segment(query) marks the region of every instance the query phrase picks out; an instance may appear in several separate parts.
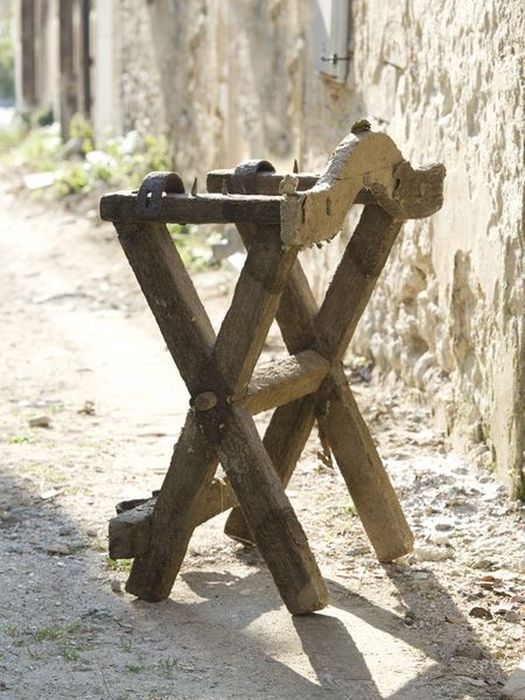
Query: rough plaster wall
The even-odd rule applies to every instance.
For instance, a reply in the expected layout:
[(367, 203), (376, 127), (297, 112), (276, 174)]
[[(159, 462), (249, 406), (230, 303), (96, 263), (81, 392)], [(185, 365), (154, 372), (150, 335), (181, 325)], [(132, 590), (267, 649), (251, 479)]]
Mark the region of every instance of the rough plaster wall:
[[(427, 222), (407, 224), (359, 328), (354, 348), (360, 354), (371, 354), (382, 371), (420, 389), (431, 400), (440, 423), (463, 447), (476, 442), (486, 462), (493, 461), (506, 481), (523, 490), (523, 451), (525, 447), (525, 319), (523, 206), (523, 63), (525, 27), (523, 1), (443, 0), (438, 11), (430, 0), (385, 3), (381, 0), (352, 0), (352, 17), (354, 58), (347, 83), (342, 86), (320, 78), (314, 69), (313, 38), (315, 3), (302, 0), (251, 2), (243, 0), (154, 0), (118, 0), (125, 14), (125, 36), (134, 38), (125, 51), (127, 72), (124, 92), (129, 114), (146, 114), (158, 125), (167, 114), (165, 128), (173, 145), (175, 164), (187, 181), (215, 166), (231, 166), (244, 157), (267, 157), (286, 167), (297, 156), (304, 169), (318, 169), (355, 119), (367, 114), (393, 137), (407, 158), (416, 164), (442, 160), (448, 169), (444, 210)], [(321, 253), (316, 250), (303, 255), (317, 291), (325, 286), (342, 248), (341, 236)]]
[(116, 0), (116, 27), (118, 27), (116, 69), (120, 93), (119, 108), (122, 120), (121, 127), (123, 133), (136, 129), (142, 133), (166, 133), (167, 117), (160, 87), (160, 77), (152, 50), (153, 44), (152, 27), (147, 3), (143, 0)]
[(204, 176), (210, 168), (232, 166), (245, 157), (270, 157), (279, 164), (281, 160), (291, 168), (294, 158), (300, 155), (296, 147), (300, 136), (305, 43), (300, 8), (309, 4), (297, 1), (271, 0), (264, 2), (248, 2), (243, 0), (158, 0), (148, 3), (143, 0), (117, 0), (119, 20), (122, 109), (124, 116), (123, 129), (148, 127), (153, 132), (168, 134), (172, 148), (175, 166), (183, 174)]
[(506, 480), (523, 489), (524, 411), (525, 236), (523, 229), (524, 61), (525, 9), (521, 0), (504, 3), (448, 0), (440, 4), (439, 14), (428, 0), (392, 4), (371, 0), (354, 2), (355, 48), (355, 69), (365, 112), (380, 121), (413, 163), (439, 160), (447, 165), (444, 209), (427, 223), (407, 225), (383, 279), (361, 325), (357, 347), (363, 351), (369, 346), (380, 368), (397, 373), (408, 384), (418, 386), (432, 397), (443, 425), (463, 445), (474, 442), (490, 446), (490, 457)]

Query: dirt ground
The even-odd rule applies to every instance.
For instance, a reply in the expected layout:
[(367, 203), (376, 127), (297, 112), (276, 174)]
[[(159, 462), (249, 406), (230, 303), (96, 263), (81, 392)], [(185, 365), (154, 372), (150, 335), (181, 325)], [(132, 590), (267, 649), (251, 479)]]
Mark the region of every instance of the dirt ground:
[[(271, 578), (256, 550), (244, 548), (223, 536), (224, 515), (198, 528), (169, 601), (147, 604), (122, 592), (129, 565), (107, 559), (107, 523), (118, 500), (145, 496), (160, 485), (189, 399), (109, 225), (99, 223), (94, 209), (68, 211), (63, 205), (28, 204), (26, 195), (10, 193), (6, 183), (0, 195), (2, 274), (0, 280), (1, 397), (2, 401), (0, 484), (0, 698), (71, 700), (313, 698), (416, 700), (499, 698), (504, 680), (523, 656), (525, 612), (524, 506), (510, 501), (491, 476), (446, 450), (444, 439), (433, 431), (426, 406), (410, 402), (402, 389), (386, 389), (353, 376), (355, 395), (372, 430), (417, 538), (417, 553), (385, 567), (376, 562), (339, 475), (321, 462), (313, 435), (288, 491), (328, 583), (333, 603), (319, 614), (292, 619), (283, 606)], [(233, 280), (228, 270), (213, 270), (197, 275), (197, 284), (215, 322), (220, 321)], [(49, 418), (50, 427), (29, 427), (30, 419)], [(279, 341), (271, 339), (265, 353), (275, 353)]]

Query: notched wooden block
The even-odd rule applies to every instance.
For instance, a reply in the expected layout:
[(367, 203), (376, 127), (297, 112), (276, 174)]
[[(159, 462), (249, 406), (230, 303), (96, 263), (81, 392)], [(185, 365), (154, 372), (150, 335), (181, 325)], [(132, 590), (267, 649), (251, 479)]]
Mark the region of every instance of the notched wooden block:
[[(143, 554), (149, 549), (156, 497), (144, 501), (135, 507), (121, 513), (109, 521), (109, 556), (113, 559), (133, 558)], [(216, 515), (235, 506), (238, 502), (228, 481), (215, 477), (205, 491), (199, 504), (195, 521), (195, 526), (202, 524)]]

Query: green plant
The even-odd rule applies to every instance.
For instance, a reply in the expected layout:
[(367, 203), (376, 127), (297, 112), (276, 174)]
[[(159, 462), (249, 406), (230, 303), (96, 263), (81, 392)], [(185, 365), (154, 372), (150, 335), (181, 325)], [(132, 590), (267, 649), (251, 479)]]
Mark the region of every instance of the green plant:
[(42, 627), (34, 632), (33, 635), (36, 641), (56, 640), (61, 636), (62, 632), (59, 628), (51, 627)]
[[(75, 622), (67, 626), (61, 627), (50, 627), (44, 626), (34, 631), (32, 635), (35, 641), (40, 643), (49, 642), (51, 643), (56, 642), (58, 646), (58, 653), (65, 659), (69, 661), (77, 661), (80, 657), (82, 652), (88, 651), (92, 648), (84, 642), (89, 640), (90, 630), (82, 622)], [(41, 658), (41, 652), (29, 651), (32, 658)]]
[(121, 559), (115, 560), (108, 557), (106, 559), (106, 568), (112, 571), (126, 573), (130, 571), (133, 563), (133, 559)]
[(171, 166), (168, 143), (164, 135), (156, 136), (151, 134), (147, 134), (144, 139), (145, 148), (144, 157), (144, 162), (145, 174), (151, 171), (157, 171), (168, 170)]
[(71, 118), (70, 127), (70, 137), (81, 142), (83, 153), (86, 154), (94, 149), (94, 132), (93, 127), (89, 120), (85, 118), (82, 114), (77, 113)]
[(177, 667), (178, 663), (177, 658), (168, 657), (158, 661), (157, 665), (160, 671), (165, 677), (170, 678), (172, 677), (174, 669)]
[(176, 224), (168, 224), (168, 230), (186, 267), (195, 272), (205, 270), (213, 265), (211, 249), (209, 245), (203, 245), (202, 240), (199, 240), (197, 226), (192, 226)]
[(132, 673), (136, 674), (141, 672), (146, 669), (145, 668), (144, 666), (136, 664), (131, 663), (127, 663), (129, 664), (126, 664), (125, 668), (128, 673)]
[(31, 112), (29, 116), (29, 125), (34, 128), (41, 127), (51, 126), (54, 121), (54, 116), (53, 111), (51, 107), (41, 107)]
[(83, 164), (77, 163), (73, 163), (58, 177), (54, 185), (55, 190), (59, 196), (65, 196), (71, 194), (79, 193), (83, 191), (88, 187), (89, 179), (86, 169)]
[(33, 171), (31, 172), (50, 171), (55, 170), (57, 163), (61, 146), (60, 136), (55, 125), (31, 129), (19, 123), (3, 133), (0, 141), (3, 145), (0, 150), (4, 155), (8, 154), (8, 163), (13, 166)]
[(27, 444), (31, 443), (31, 438), (25, 435), (19, 435), (17, 436), (13, 436), (7, 440), (8, 444)]
[(69, 661), (77, 661), (80, 657), (79, 650), (68, 646), (63, 646), (60, 651), (60, 655), (64, 658)]
[(0, 155), (4, 156), (21, 143), (23, 131), (20, 125), (16, 125), (5, 129), (0, 130)]
[(2, 631), (10, 637), (11, 637), (13, 646), (20, 647), (24, 646), (25, 642), (17, 627), (14, 625), (7, 625), (2, 628)]
[(28, 654), (31, 659), (34, 660), (38, 661), (43, 659), (45, 655), (41, 652), (33, 650), (35, 649), (28, 648), (27, 651)]

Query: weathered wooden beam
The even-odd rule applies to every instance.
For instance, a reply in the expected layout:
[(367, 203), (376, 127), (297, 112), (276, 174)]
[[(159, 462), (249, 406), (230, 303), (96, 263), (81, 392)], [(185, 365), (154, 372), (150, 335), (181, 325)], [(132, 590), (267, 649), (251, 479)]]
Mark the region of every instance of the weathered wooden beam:
[(256, 236), (251, 247), (235, 288), (231, 305), (226, 314), (217, 337), (214, 354), (220, 374), (235, 393), (236, 398), (242, 397), (250, 380), (279, 305), (281, 295), (286, 283), (289, 271), (297, 256), (298, 250), (294, 246), (283, 252), (279, 226), (267, 226), (258, 224)]
[[(285, 403), (290, 420), (295, 423), (299, 416), (294, 399), (310, 394), (318, 388), (330, 369), (329, 364), (315, 351), (306, 351), (297, 355), (278, 359), (264, 363), (257, 368), (248, 388), (248, 394), (241, 403), (253, 414)], [(109, 552), (112, 559), (131, 558), (143, 554), (147, 550), (151, 535), (151, 524), (156, 498), (151, 498), (145, 503), (124, 512), (109, 521)], [(237, 505), (237, 500), (228, 479), (214, 479), (204, 492), (196, 511), (195, 527), (224, 511)], [(289, 441), (281, 445), (269, 433), (268, 445), (271, 461), (282, 461), (280, 452), (291, 449)], [(311, 425), (305, 433), (305, 440), (311, 429)], [(291, 432), (296, 432), (291, 425)]]
[(149, 545), (147, 550), (135, 557), (125, 590), (142, 599), (152, 602), (164, 600), (169, 596), (177, 573), (181, 566), (198, 517), (197, 513), (205, 492), (212, 479), (218, 464), (218, 458), (202, 435), (201, 430), (195, 419), (194, 413), (189, 411), (185, 425), (175, 446), (170, 465), (157, 498), (151, 523)]
[(152, 221), (160, 223), (187, 223), (200, 224), (215, 223), (219, 224), (254, 221), (269, 225), (278, 225), (280, 221), (280, 207), (282, 196), (272, 197), (256, 195), (245, 196), (241, 195), (201, 194), (194, 196), (190, 194), (166, 194), (162, 197), (160, 209), (155, 208), (154, 213), (150, 215), (147, 209), (137, 205), (137, 194), (127, 191), (122, 191), (103, 196), (100, 205), (100, 215), (103, 220), (115, 222), (129, 222)]
[(348, 243), (330, 284), (320, 309), (313, 322), (316, 334), (316, 349), (331, 362), (342, 359), (375, 286), (401, 228), (403, 222), (392, 217), (377, 204), (365, 207), (355, 230)]
[[(264, 436), (263, 443), (266, 450), (276, 471), (284, 486), (288, 484), (313, 427), (315, 420), (315, 409), (317, 398), (317, 394), (311, 394), (300, 399), (279, 407), (274, 411), (272, 418)], [(239, 507), (234, 507), (229, 516), (225, 525), (225, 534), (238, 541), (246, 543), (255, 543), (255, 539)]]
[(167, 346), (192, 396), (209, 388), (209, 371), (215, 340), (215, 333), (190, 277), (164, 224), (144, 222), (140, 223), (119, 223), (115, 225), (121, 245), (164, 337)]
[[(253, 421), (244, 407), (226, 402), (209, 411), (200, 412), (198, 418), (210, 443), (215, 445), (222, 465), (231, 483), (256, 543), (270, 570), (287, 608), (293, 613), (304, 613), (324, 607), (328, 600), (327, 590), (300, 524), (285, 494), (280, 480), (260, 439)], [(232, 302), (218, 333), (214, 356), (221, 375), (239, 399), (243, 397), (275, 315), (292, 266), (297, 256), (297, 249), (293, 247), (283, 251), (279, 227), (269, 227), (258, 224), (255, 228), (255, 235), (244, 266), (236, 286)]]
[[(111, 519), (109, 523), (109, 556), (113, 559), (132, 558), (142, 555), (148, 550), (151, 540), (151, 528), (153, 512), (157, 499), (153, 497), (144, 503)], [(203, 493), (195, 513), (195, 527), (237, 504), (237, 500), (229, 482), (224, 479), (214, 478)]]
[(414, 537), (408, 525), (389, 477), (383, 465), (371, 436), (358, 408), (343, 371), (340, 367), (323, 385), (322, 392), (325, 399), (324, 412), (317, 415), (322, 429), (326, 435), (338, 466), (345, 481), (364, 528), (380, 562), (389, 562), (412, 551), (414, 541)]
[[(255, 174), (251, 182), (254, 194), (276, 196), (280, 194), (280, 186), (283, 178), (292, 173), (262, 171)], [(208, 192), (213, 193), (224, 192), (225, 188), (228, 192), (234, 192), (234, 175), (235, 171), (231, 169), (218, 169), (209, 172), (207, 176), (206, 185)], [(320, 173), (305, 173), (294, 174), (298, 180), (298, 184), (297, 191), (303, 192), (312, 188), (317, 182), (320, 176)], [(375, 203), (375, 199), (371, 193), (365, 189), (361, 189), (353, 202), (357, 204), (366, 204)]]
[(433, 165), (426, 169), (414, 170), (404, 159), (393, 141), (385, 134), (364, 129), (348, 135), (333, 152), (326, 169), (312, 188), (304, 192), (296, 192), (284, 197), (281, 206), (282, 239), (285, 244), (307, 246), (313, 243), (331, 239), (341, 231), (348, 210), (362, 189), (368, 189), (380, 205), (392, 216), (400, 219), (425, 217), (435, 212), (442, 206), (445, 169), (442, 165)]
[(298, 354), (265, 362), (257, 367), (249, 384), (247, 395), (241, 402), (253, 415), (288, 403), (316, 391), (330, 370), (330, 364), (320, 355), (314, 351), (309, 350)]
[(209, 443), (215, 445), (222, 465), (229, 479), (257, 546), (265, 560), (288, 610), (293, 614), (304, 614), (326, 607), (329, 597), (327, 589), (309, 546), (307, 538), (294, 512), (268, 454), (264, 448), (252, 419), (244, 407), (226, 404), (214, 411), (200, 413), (203, 429)]
[[(269, 170), (254, 173), (250, 183), (251, 193), (263, 195), (280, 195), (279, 187), (283, 178), (292, 173), (279, 173)], [(238, 177), (233, 169), (217, 169), (207, 173), (206, 184), (207, 192), (224, 192), (225, 187), (228, 192), (236, 192), (235, 186), (234, 177)], [(314, 186), (319, 178), (319, 174), (313, 173), (299, 173), (295, 175), (298, 179), (298, 190), (301, 191), (307, 190)]]

